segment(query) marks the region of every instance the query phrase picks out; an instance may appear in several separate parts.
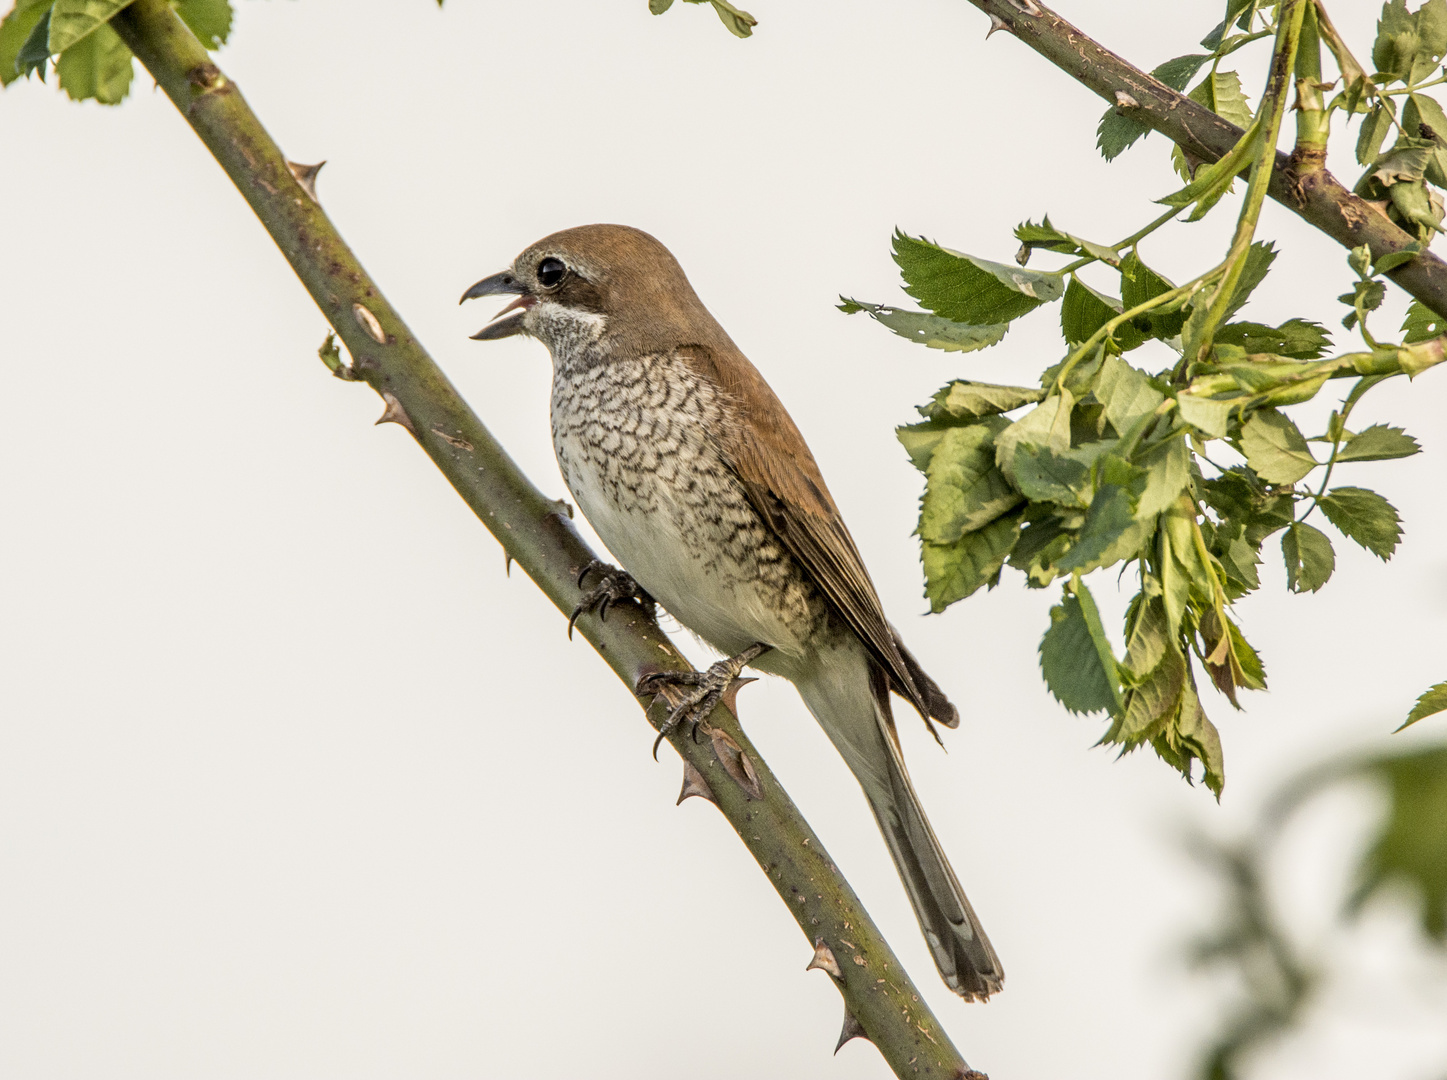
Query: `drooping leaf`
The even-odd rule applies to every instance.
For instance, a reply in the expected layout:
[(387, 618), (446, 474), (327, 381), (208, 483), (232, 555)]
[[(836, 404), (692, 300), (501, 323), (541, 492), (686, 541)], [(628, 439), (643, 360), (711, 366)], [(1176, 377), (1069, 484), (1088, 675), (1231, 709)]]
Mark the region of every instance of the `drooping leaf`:
[(1059, 274), (1043, 273), (975, 258), (896, 232), (893, 242), (895, 260), (901, 269), (906, 291), (924, 306), (943, 318), (973, 325), (1006, 323), (1063, 294), (1064, 282)]
[(1400, 731), (1420, 720), (1447, 710), (1447, 680), (1433, 686), (1420, 695), (1404, 722), (1396, 731)]
[(1301, 319), (1291, 319), (1274, 328), (1251, 322), (1232, 322), (1219, 327), (1214, 338), (1217, 345), (1231, 345), (1239, 347), (1247, 353), (1267, 353), (1294, 359), (1318, 359), (1330, 345), (1329, 333), (1319, 323)]
[(1411, 752), (1378, 758), (1364, 763), (1357, 773), (1384, 782), (1390, 795), (1390, 808), (1380, 829), (1362, 860), (1352, 906), (1357, 909), (1377, 892), (1405, 885), (1421, 900), (1420, 922), (1424, 932), (1441, 944), (1447, 944), (1447, 747), (1431, 746)]
[(104, 105), (114, 105), (123, 100), (129, 91), (134, 73), (133, 57), (131, 51), (111, 27), (102, 25), (68, 48), (57, 60), (56, 71), (59, 84), (72, 99), (78, 101), (93, 99)]
[(1290, 485), (1306, 476), (1317, 464), (1306, 441), (1293, 421), (1275, 409), (1263, 409), (1258, 411), (1241, 427), (1240, 448), (1252, 469), (1264, 480), (1271, 484)]
[(926, 584), (925, 594), (930, 603), (932, 612), (938, 613), (954, 602), (966, 598), (983, 586), (997, 583), (1001, 568), (1019, 533), (1021, 516), (1018, 511), (997, 518), (980, 530), (966, 534), (952, 544), (922, 543), (922, 559)]
[(920, 407), (920, 413), (930, 419), (969, 419), (1010, 411), (1041, 400), (1046, 396), (1043, 389), (999, 385), (962, 380), (956, 380), (936, 393), (928, 405)]
[[(1402, 126), (1409, 134), (1421, 138), (1429, 144), (1427, 163), (1424, 170), (1425, 179), (1439, 187), (1447, 186), (1447, 115), (1436, 100), (1424, 94), (1410, 94), (1407, 99), (1402, 115)], [(1387, 272), (1385, 267), (1378, 272)]]
[[(1262, 124), (1258, 121), (1253, 123), (1228, 153), (1215, 162), (1198, 168), (1185, 187), (1156, 201), (1164, 205), (1181, 208), (1196, 204), (1187, 221), (1196, 221), (1202, 218), (1231, 190), (1234, 179), (1253, 160), (1262, 139)], [(1184, 158), (1180, 165), (1184, 172)]]
[(1186, 682), (1186, 663), (1180, 652), (1168, 642), (1155, 666), (1136, 678), (1124, 696), (1123, 711), (1101, 741), (1108, 743), (1119, 743), (1131, 748), (1152, 737), (1179, 707), (1181, 692)]
[(1377, 161), (1386, 138), (1392, 130), (1395, 112), (1390, 99), (1380, 99), (1362, 120), (1355, 151), (1358, 162), (1369, 167)]
[(951, 544), (966, 533), (979, 529), (1022, 501), (1020, 496), (1007, 482), (995, 462), (994, 437), (1009, 423), (1001, 417), (991, 417), (981, 422), (947, 430), (934, 449), (928, 465), (926, 491), (922, 501), (919, 534), (927, 544)]
[(1357, 487), (1336, 487), (1319, 501), (1319, 506), (1332, 524), (1346, 536), (1384, 560), (1390, 559), (1401, 537), (1400, 517), (1391, 503), (1375, 492)]
[(1204, 666), (1219, 690), (1239, 709), (1237, 689), (1266, 689), (1264, 668), (1258, 655), (1246, 640), (1235, 623), (1227, 616), (1223, 622), (1214, 608), (1208, 608), (1201, 616), (1199, 627), (1203, 645)]
[(1180, 772), (1188, 782), (1193, 782), (1193, 762), (1200, 761), (1202, 768), (1202, 782), (1219, 800), (1224, 787), (1224, 762), (1219, 732), (1207, 717), (1201, 705), (1192, 680), (1188, 677), (1182, 688), (1179, 705), (1169, 723), (1158, 733), (1151, 737), (1151, 743), (1158, 756)]
[(49, 36), (49, 49), (52, 54), (60, 54), (98, 29), (131, 1), (129, 0), (56, 0), (51, 12)]
[(1183, 438), (1173, 437), (1165, 440), (1139, 457), (1136, 463), (1147, 470), (1146, 482), (1135, 511), (1138, 518), (1149, 518), (1163, 512), (1176, 503), (1180, 495), (1191, 482), (1191, 456)]
[(1067, 507), (1083, 509), (1088, 506), (1091, 499), (1089, 466), (1074, 457), (1054, 454), (1050, 450), (1038, 448), (1023, 442), (1016, 445), (1013, 473), (1014, 483), (1025, 497), (1037, 502), (1052, 502)]
[(232, 27), (233, 13), (230, 0), (179, 0), (175, 11), (207, 49), (213, 51), (220, 48), (227, 40)]
[(1112, 265), (1119, 262), (1119, 253), (1108, 245), (1098, 244), (1063, 232), (1053, 227), (1047, 214), (1039, 225), (1029, 220), (1015, 227), (1015, 235), (1022, 243), (1021, 253), (1017, 257), (1017, 262), (1024, 265), (1030, 251), (1039, 248), (1067, 255), (1089, 255)]
[(1317, 591), (1327, 583), (1334, 569), (1334, 552), (1329, 538), (1311, 525), (1295, 522), (1282, 535), (1282, 549), (1287, 571), (1288, 587), (1292, 592)]
[(973, 325), (956, 322), (931, 314), (853, 300), (841, 297), (840, 309), (848, 315), (863, 310), (875, 320), (903, 338), (941, 351), (970, 352), (998, 343), (1009, 329), (1009, 323)]
[(1149, 676), (1161, 661), (1170, 645), (1171, 637), (1166, 621), (1163, 605), (1159, 597), (1146, 597), (1142, 595), (1127, 613), (1127, 645), (1125, 658), (1120, 665), (1128, 680), (1133, 683)]
[[(8, 85), (22, 74), (17, 67), (17, 59), (23, 47), (40, 22), (48, 13), (52, 0), (17, 0), (16, 4), (0, 21), (0, 86)], [(48, 55), (48, 24), (38, 35), (37, 49), (45, 52), (38, 62), (43, 62)]]
[(1074, 592), (1066, 590), (1061, 602), (1050, 611), (1051, 624), (1042, 639), (1039, 648), (1042, 674), (1051, 693), (1071, 712), (1082, 713), (1117, 710), (1120, 704), (1120, 685), (1117, 664), (1090, 594), (1082, 583), (1076, 583)]
[(1146, 526), (1135, 518), (1137, 502), (1146, 482), (1146, 472), (1116, 458), (1117, 466), (1110, 477), (1099, 484), (1075, 543), (1055, 564), (1062, 570), (1077, 571), (1083, 574), (1134, 556), (1148, 535)]
[(1393, 459), (1410, 456), (1420, 452), (1420, 446), (1415, 439), (1400, 428), (1377, 424), (1369, 427), (1351, 437), (1339, 450), (1337, 456), (1337, 462)]
[[(1127, 310), (1132, 310), (1150, 300), (1172, 290), (1174, 286), (1143, 263), (1133, 249), (1121, 262), (1122, 294), (1123, 307)], [(1179, 334), (1188, 314), (1182, 307), (1174, 311), (1154, 310), (1147, 312), (1143, 317), (1148, 321), (1153, 335), (1167, 341)]]

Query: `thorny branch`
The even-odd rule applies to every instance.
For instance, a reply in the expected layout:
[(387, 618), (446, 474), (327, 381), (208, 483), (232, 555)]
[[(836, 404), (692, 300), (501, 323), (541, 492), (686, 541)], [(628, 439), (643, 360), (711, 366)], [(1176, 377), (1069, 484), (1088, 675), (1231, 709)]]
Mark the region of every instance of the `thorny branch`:
[[(384, 419), (404, 426), (505, 549), (562, 612), (571, 612), (583, 595), (576, 578), (593, 557), (572, 526), (564, 506), (535, 489), (457, 393), (356, 259), (314, 198), (315, 167), (290, 166), (234, 85), (211, 61), (205, 49), (164, 0), (136, 0), (113, 19), (112, 25), (188, 121), (256, 213), (354, 359), (346, 368), (333, 348), (322, 353), (334, 373), (368, 383), (385, 401)], [(696, 742), (677, 730), (668, 738), (685, 762), (684, 798), (697, 793), (715, 803), (762, 867), (815, 951), (811, 967), (823, 967), (844, 997), (846, 1012), (841, 1041), (861, 1034), (874, 1042), (898, 1076), (958, 1080), (984, 1077), (968, 1068), (850, 887), (726, 707), (720, 705), (706, 721), (711, 737)], [(607, 622), (587, 613), (576, 627), (631, 690), (649, 673), (690, 666), (636, 604), (615, 605)], [(667, 716), (666, 706), (639, 698), (655, 728)], [(715, 921), (700, 933), (723, 934)], [(728, 956), (725, 941), (711, 955)]]
[[(1132, 116), (1177, 143), (1188, 156), (1211, 163), (1229, 153), (1244, 131), (1112, 53), (1055, 12), (1032, 0), (969, 0), (991, 18), (991, 31), (1005, 29), (1115, 107), (1130, 109)], [(1368, 244), (1374, 259), (1407, 248), (1414, 240), (1369, 202), (1352, 193), (1315, 160), (1299, 163), (1295, 156), (1278, 152), (1267, 194), (1349, 249)], [(1435, 312), (1447, 314), (1447, 262), (1427, 251), (1387, 273), (1402, 288)]]

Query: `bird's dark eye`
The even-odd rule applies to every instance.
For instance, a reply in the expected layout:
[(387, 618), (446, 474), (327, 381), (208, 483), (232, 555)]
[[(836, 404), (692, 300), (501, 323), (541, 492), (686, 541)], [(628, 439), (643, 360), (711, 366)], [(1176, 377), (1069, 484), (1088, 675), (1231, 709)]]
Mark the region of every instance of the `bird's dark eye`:
[(537, 279), (542, 287), (549, 288), (557, 286), (563, 279), (567, 272), (567, 266), (560, 260), (549, 256), (540, 262), (537, 269)]

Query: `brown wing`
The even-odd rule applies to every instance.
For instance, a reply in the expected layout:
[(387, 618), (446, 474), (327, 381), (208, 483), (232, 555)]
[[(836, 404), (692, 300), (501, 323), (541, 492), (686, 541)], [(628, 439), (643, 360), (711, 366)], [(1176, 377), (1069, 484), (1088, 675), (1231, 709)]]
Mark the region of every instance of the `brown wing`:
[(906, 650), (886, 618), (869, 575), (807, 445), (783, 405), (751, 363), (729, 341), (730, 355), (721, 362), (715, 351), (699, 344), (686, 346), (679, 353), (691, 367), (726, 391), (741, 420), (718, 434), (729, 459), (751, 501), (789, 551), (805, 568), (832, 606), (856, 632), (889, 677), (891, 688), (912, 702), (927, 722), (932, 718), (954, 728), (959, 716), (944, 694)]

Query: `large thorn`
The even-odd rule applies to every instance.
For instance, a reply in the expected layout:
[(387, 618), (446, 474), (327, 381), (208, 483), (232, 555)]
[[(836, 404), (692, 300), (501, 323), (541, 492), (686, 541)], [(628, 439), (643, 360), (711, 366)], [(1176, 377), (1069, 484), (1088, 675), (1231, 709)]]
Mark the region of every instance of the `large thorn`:
[(359, 302), (353, 302), (352, 311), (356, 322), (371, 338), (379, 344), (385, 345), (390, 344), (390, 340), (376, 316), (365, 306)]
[(417, 433), (408, 414), (398, 399), (389, 391), (384, 390), (380, 392), (385, 404), (383, 415), (374, 424), (379, 425), (386, 423), (397, 423), (417, 437)]
[(321, 168), (326, 164), (325, 160), (312, 165), (302, 165), (288, 160), (285, 164), (296, 180), (313, 202), (319, 203), (315, 185), (317, 176)]
[(713, 748), (718, 759), (728, 774), (750, 798), (758, 800), (763, 798), (761, 785), (755, 768), (751, 760), (736, 740), (723, 730), (715, 728), (709, 731)]
[(837, 979), (842, 979), (842, 972), (832, 951), (821, 937), (815, 939), (815, 949), (813, 957), (806, 967), (806, 971), (816, 969), (824, 970)]
[(997, 31), (1004, 30), (1012, 33), (1010, 25), (997, 15), (992, 13), (989, 16), (991, 25), (986, 35), (986, 40)]
[(858, 1020), (846, 1007), (843, 1023), (839, 1039), (834, 1050), (835, 1055), (849, 1041), (855, 1038), (862, 1038), (868, 1041), (872, 1042), (865, 1030)]
[(690, 797), (701, 797), (717, 805), (718, 800), (702, 773), (690, 762), (685, 759), (682, 789), (676, 802), (677, 806)]

